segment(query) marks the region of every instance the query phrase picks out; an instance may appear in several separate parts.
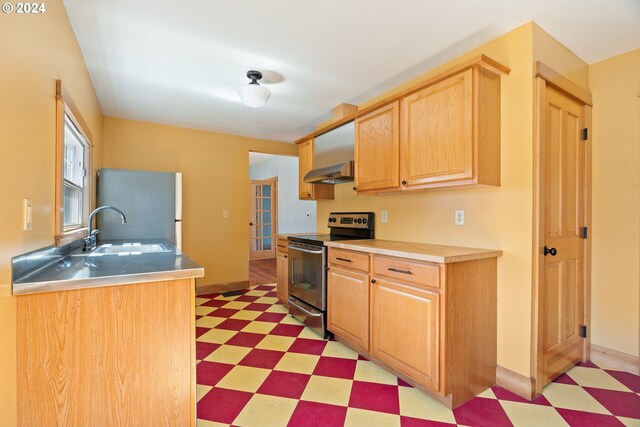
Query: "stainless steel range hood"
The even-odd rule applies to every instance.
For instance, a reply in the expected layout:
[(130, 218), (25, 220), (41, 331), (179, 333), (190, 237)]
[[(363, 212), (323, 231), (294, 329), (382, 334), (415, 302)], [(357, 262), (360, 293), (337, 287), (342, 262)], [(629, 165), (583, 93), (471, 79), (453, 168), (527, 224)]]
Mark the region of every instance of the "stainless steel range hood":
[(350, 161), (312, 170), (305, 175), (304, 181), (308, 183), (315, 183), (336, 184), (354, 181), (353, 171), (354, 169), (354, 161), (350, 159)]
[(354, 140), (355, 134), (354, 123), (351, 122), (344, 125), (319, 136), (314, 140), (314, 169), (308, 172), (304, 177), (304, 181), (308, 183), (314, 183), (337, 184), (346, 182), (350, 182), (354, 180)]

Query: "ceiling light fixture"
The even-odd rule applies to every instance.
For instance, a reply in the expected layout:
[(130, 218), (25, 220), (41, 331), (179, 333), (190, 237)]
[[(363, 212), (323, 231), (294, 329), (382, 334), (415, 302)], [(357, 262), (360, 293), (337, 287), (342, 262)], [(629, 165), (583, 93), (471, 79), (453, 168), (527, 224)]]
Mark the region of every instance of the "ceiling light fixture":
[(266, 88), (259, 85), (258, 81), (263, 77), (261, 71), (251, 70), (247, 72), (247, 77), (252, 80), (249, 84), (238, 89), (238, 92), (243, 104), (255, 108), (264, 106), (268, 101), (272, 93)]

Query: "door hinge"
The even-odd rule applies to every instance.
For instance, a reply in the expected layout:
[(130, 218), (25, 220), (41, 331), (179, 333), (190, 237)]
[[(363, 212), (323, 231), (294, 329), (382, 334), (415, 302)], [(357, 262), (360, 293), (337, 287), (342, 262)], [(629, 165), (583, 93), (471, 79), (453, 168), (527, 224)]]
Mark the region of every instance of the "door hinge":
[(588, 231), (587, 227), (581, 227), (580, 232), (580, 237), (583, 239), (587, 239), (588, 237)]
[(580, 325), (580, 336), (584, 338), (588, 337), (587, 336), (587, 326), (585, 325)]
[(587, 141), (588, 139), (588, 128), (583, 128), (582, 131), (582, 139), (583, 141)]

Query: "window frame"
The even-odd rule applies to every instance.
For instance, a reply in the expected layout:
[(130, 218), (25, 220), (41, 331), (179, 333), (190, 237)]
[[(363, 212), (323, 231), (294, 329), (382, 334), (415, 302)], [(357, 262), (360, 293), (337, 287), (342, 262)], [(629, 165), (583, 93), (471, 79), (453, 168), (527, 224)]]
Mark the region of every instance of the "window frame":
[[(85, 123), (78, 114), (70, 101), (69, 97), (63, 96), (62, 81), (56, 80), (56, 140), (55, 173), (55, 243), (57, 247), (88, 236), (88, 227), (87, 220), (90, 210), (93, 192), (92, 137)], [(66, 117), (85, 141), (84, 168), (86, 172), (84, 178), (83, 199), (80, 225), (64, 226), (64, 158)]]

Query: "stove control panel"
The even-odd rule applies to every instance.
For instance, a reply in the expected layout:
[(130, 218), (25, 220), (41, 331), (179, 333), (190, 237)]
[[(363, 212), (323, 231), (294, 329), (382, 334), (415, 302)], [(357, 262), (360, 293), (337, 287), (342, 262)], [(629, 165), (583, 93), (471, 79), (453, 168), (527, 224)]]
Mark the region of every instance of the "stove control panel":
[(328, 227), (333, 228), (343, 228), (366, 229), (372, 230), (374, 226), (374, 213), (370, 212), (357, 212), (335, 213), (336, 212), (329, 214)]

